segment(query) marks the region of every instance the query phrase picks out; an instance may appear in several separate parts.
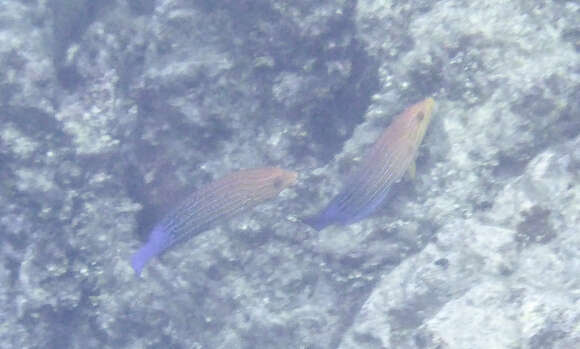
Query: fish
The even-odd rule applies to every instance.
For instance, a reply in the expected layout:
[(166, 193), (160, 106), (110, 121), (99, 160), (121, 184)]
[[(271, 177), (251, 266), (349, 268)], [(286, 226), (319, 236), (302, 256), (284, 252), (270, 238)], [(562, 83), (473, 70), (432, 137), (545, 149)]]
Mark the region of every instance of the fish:
[(319, 231), (330, 225), (349, 225), (368, 217), (383, 203), (394, 183), (400, 180), (407, 171), (412, 179), (415, 175), (415, 160), (417, 156), (417, 151), (427, 130), (435, 103), (434, 98), (427, 98), (409, 107), (394, 119), (391, 123), (380, 135), (373, 145), (364, 156), (361, 164), (355, 172), (348, 177), (339, 193), (318, 214), (302, 219), (307, 224)]
[(296, 172), (274, 167), (267, 167), (241, 170), (230, 174), (203, 187), (189, 196), (166, 215), (152, 230), (147, 242), (131, 257), (131, 265), (137, 276), (141, 274), (142, 270), (151, 259), (207, 230), (217, 224), (244, 212), (270, 199), (277, 197), (281, 191), (295, 184), (298, 176)]

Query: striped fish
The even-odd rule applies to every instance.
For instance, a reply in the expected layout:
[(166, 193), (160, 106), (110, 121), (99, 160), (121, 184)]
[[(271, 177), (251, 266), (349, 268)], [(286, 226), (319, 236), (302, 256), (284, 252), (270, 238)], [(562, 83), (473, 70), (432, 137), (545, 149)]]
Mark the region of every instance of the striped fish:
[(320, 230), (330, 225), (336, 224), (347, 225), (362, 220), (374, 212), (384, 200), (393, 184), (399, 180), (408, 171), (412, 178), (415, 173), (415, 160), (418, 148), (423, 138), (430, 121), (434, 103), (433, 98), (428, 98), (406, 109), (385, 129), (365, 156), (358, 170), (348, 178), (341, 192), (330, 201), (326, 208), (316, 215), (303, 220), (315, 229)]
[(138, 276), (149, 260), (177, 244), (185, 241), (210, 228), (219, 222), (248, 210), (265, 201), (276, 197), (284, 189), (296, 183), (297, 173), (277, 168), (258, 168), (238, 171), (209, 184), (191, 195), (158, 223), (152, 231), (147, 243), (133, 255), (130, 263)]

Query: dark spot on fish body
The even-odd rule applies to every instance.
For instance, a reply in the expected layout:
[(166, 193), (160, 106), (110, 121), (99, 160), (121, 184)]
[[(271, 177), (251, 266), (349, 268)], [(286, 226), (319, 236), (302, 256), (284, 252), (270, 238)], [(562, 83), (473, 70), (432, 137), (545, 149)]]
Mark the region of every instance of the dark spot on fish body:
[(423, 112), (418, 112), (416, 116), (419, 121), (419, 122), (423, 121), (425, 116)]

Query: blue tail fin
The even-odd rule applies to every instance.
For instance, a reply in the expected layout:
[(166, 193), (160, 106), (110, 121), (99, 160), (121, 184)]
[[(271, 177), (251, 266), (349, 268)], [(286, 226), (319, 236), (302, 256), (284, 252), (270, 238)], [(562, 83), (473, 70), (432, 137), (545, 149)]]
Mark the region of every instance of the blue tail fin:
[(154, 257), (162, 253), (166, 249), (168, 245), (167, 241), (170, 239), (170, 235), (166, 233), (165, 229), (161, 226), (157, 226), (152, 232), (147, 243), (140, 248), (131, 258), (131, 264), (137, 276), (140, 276), (141, 273), (146, 264)]
[(134, 254), (131, 259), (131, 264), (137, 276), (141, 275), (142, 270), (151, 258), (155, 255), (155, 251), (151, 247), (150, 245), (145, 245)]

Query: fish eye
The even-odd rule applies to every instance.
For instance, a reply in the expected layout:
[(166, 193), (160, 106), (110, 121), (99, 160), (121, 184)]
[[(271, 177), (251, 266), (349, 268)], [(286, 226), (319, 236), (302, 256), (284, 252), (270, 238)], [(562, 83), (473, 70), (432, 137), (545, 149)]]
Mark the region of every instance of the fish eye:
[(425, 116), (423, 112), (419, 112), (416, 117), (418, 117), (416, 118), (420, 121), (424, 121), (423, 120)]

